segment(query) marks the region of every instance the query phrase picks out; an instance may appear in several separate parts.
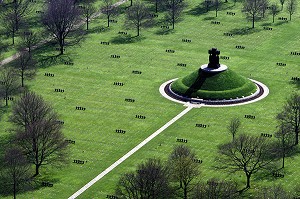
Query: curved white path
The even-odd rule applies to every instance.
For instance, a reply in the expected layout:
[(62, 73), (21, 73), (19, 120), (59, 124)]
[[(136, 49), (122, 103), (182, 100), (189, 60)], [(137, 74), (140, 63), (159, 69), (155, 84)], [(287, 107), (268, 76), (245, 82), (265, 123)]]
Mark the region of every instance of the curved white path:
[(137, 151), (154, 138), (171, 125), (184, 115), (190, 111), (193, 107), (194, 106), (189, 106), (159, 129), (152, 134), (139, 144), (123, 156), (109, 167), (85, 185), (71, 196), (67, 199), (74, 199), (77, 197), (94, 184), (102, 178), (112, 170), (124, 161)]

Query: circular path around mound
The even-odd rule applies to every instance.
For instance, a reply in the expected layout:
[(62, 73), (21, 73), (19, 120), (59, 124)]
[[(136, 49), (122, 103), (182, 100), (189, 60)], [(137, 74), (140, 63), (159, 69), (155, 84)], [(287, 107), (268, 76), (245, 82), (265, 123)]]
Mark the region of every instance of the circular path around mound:
[(260, 82), (255, 80), (249, 79), (253, 82), (254, 82), (257, 87), (257, 91), (251, 95), (246, 97), (227, 100), (206, 100), (195, 98), (191, 98), (182, 96), (175, 93), (171, 90), (171, 86), (172, 82), (173, 82), (179, 78), (177, 78), (168, 81), (162, 84), (159, 89), (160, 93), (166, 98), (172, 101), (183, 104), (188, 106), (199, 107), (203, 106), (212, 107), (216, 107), (233, 106), (242, 105), (252, 103), (260, 100), (264, 98), (269, 94), (269, 90), (267, 86)]

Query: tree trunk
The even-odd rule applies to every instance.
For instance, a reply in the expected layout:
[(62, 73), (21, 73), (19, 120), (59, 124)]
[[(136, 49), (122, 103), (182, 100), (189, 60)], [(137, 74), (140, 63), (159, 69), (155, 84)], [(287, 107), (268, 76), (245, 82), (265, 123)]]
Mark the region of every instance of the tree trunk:
[(273, 24), (274, 22), (275, 15), (273, 13)]
[(246, 189), (250, 188), (250, 182), (251, 174), (246, 174), (247, 180), (246, 188), (248, 188)]
[(290, 20), (291, 22), (292, 15), (291, 13), (290, 16)]
[(24, 69), (22, 69), (21, 74), (21, 87), (24, 87)]
[(108, 26), (109, 28), (110, 24), (110, 15), (107, 13)]
[(298, 145), (299, 141), (299, 127), (296, 126), (295, 131), (295, 145)]
[(6, 90), (5, 95), (5, 103), (7, 107), (8, 105), (8, 92)]
[(89, 26), (89, 17), (87, 15), (86, 20), (86, 30), (88, 30)]
[(13, 191), (14, 199), (16, 199), (16, 191), (17, 193), (16, 186), (16, 180), (14, 179), (13, 187)]
[(217, 14), (218, 10), (216, 8), (216, 16), (217, 18)]
[(255, 15), (252, 15), (252, 28), (254, 28), (255, 27), (254, 22), (255, 24)]
[(188, 191), (187, 190), (187, 186), (185, 185), (183, 189), (184, 193), (184, 197), (182, 198), (187, 199), (187, 195)]
[(39, 170), (40, 166), (41, 165), (37, 164), (35, 166), (35, 172), (34, 177), (39, 175)]
[(157, 14), (158, 11), (158, 0), (156, 0), (155, 3), (155, 10)]

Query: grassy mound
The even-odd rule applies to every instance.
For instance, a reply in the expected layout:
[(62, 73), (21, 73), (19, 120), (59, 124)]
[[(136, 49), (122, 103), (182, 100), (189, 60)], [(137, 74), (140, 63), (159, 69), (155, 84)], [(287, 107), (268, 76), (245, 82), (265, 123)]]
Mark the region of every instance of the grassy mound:
[(218, 73), (210, 73), (200, 70), (198, 70), (183, 78), (181, 78), (172, 83), (171, 87), (172, 91), (176, 93), (181, 95), (195, 98), (208, 99), (227, 99), (240, 97), (247, 96), (256, 91), (256, 87), (254, 83), (244, 77), (239, 75), (232, 70), (228, 69), (228, 70)]

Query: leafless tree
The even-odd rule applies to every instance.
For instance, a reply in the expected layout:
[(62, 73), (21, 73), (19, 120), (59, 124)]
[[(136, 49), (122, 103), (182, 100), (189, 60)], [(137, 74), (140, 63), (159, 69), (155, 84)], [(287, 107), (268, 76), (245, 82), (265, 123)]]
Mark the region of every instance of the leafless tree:
[(262, 7), (262, 18), (264, 18), (267, 10), (269, 6), (269, 0), (264, 0), (262, 4), (263, 4)]
[(42, 21), (48, 31), (53, 34), (58, 43), (60, 47), (60, 54), (64, 53), (65, 40), (71, 31), (73, 30), (74, 26), (78, 21), (80, 17), (80, 13), (79, 10), (74, 2), (74, 0), (49, 0), (47, 8), (44, 14), (43, 13)]
[(239, 196), (237, 183), (232, 181), (223, 181), (215, 179), (210, 179), (205, 183), (199, 183), (194, 187), (193, 192), (192, 199), (237, 199)]
[(85, 18), (86, 24), (86, 30), (90, 29), (89, 28), (89, 22), (92, 16), (96, 11), (96, 9), (94, 5), (93, 6), (93, 1), (91, 0), (86, 0), (84, 4), (80, 6), (81, 10), (81, 12), (84, 18)]
[(175, 189), (182, 191), (182, 198), (187, 199), (188, 197), (189, 192), (193, 189), (193, 181), (196, 179), (200, 172), (199, 171), (199, 163), (196, 163), (196, 154), (191, 149), (184, 145), (177, 145), (179, 146), (175, 146), (172, 152), (169, 157), (168, 166), (170, 170), (171, 176), (172, 181), (178, 183), (178, 187)]
[(114, 4), (112, 0), (103, 0), (103, 4), (104, 3), (102, 7), (101, 8), (101, 12), (106, 15), (107, 21), (107, 27), (111, 26), (110, 25), (111, 16), (112, 17), (118, 15), (119, 11), (118, 12), (118, 7), (114, 6)]
[(241, 125), (240, 119), (238, 118), (232, 118), (230, 121), (229, 125), (227, 127), (228, 131), (232, 136), (232, 140), (234, 140), (235, 136), (237, 133)]
[(12, 114), (10, 118), (11, 122), (16, 125), (16, 139), (18, 144), (26, 155), (29, 162), (35, 165), (35, 172), (34, 176), (38, 176), (40, 166), (48, 164), (54, 161), (63, 161), (66, 156), (66, 148), (67, 144), (63, 135), (61, 131), (62, 125), (58, 122), (58, 118), (57, 114), (53, 111), (52, 107), (45, 102), (41, 97), (32, 92), (25, 92), (21, 97), (14, 105), (12, 110)]
[(273, 160), (269, 158), (269, 154), (270, 148), (266, 138), (261, 136), (259, 137), (255, 137), (250, 135), (242, 134), (237, 138), (236, 138), (231, 142), (224, 144), (219, 145), (218, 150), (219, 156), (217, 160), (220, 164), (219, 168), (222, 169), (228, 170), (233, 172), (242, 171), (245, 173), (247, 180), (246, 185), (246, 189), (250, 187), (250, 179), (252, 175), (265, 168), (270, 164)]
[(171, 23), (172, 25), (172, 29), (176, 28), (175, 27), (175, 24), (180, 18), (182, 14), (182, 12), (186, 5), (184, 1), (182, 0), (164, 0), (166, 11), (167, 11), (165, 17), (167, 22)]
[(201, 4), (204, 8), (205, 6), (206, 12), (209, 12), (210, 8), (213, 4), (213, 0), (203, 0), (203, 2)]
[(273, 23), (274, 23), (275, 16), (280, 12), (279, 7), (277, 4), (273, 3), (272, 5), (271, 3), (270, 10), (271, 15), (272, 13)]
[(139, 37), (141, 28), (145, 28), (151, 26), (153, 21), (151, 16), (148, 8), (145, 3), (144, 3), (140, 1), (136, 1), (133, 5), (126, 10), (126, 13), (125, 26), (131, 28), (131, 27), (136, 28), (137, 32), (137, 37), (138, 35)]
[(242, 10), (247, 16), (248, 17), (252, 19), (252, 28), (256, 27), (255, 26), (255, 21), (258, 17), (262, 16), (263, 11), (265, 7), (266, 3), (267, 0), (245, 0), (244, 3)]
[(123, 174), (120, 179), (118, 183), (116, 191), (117, 195), (123, 198), (134, 199), (146, 198), (149, 199), (159, 199), (172, 198), (171, 193), (172, 193), (168, 178), (168, 172), (167, 170), (160, 160), (156, 159), (148, 159), (145, 163), (139, 164), (136, 172), (132, 172)]
[(40, 38), (36, 32), (28, 31), (24, 31), (21, 38), (22, 38), (22, 40), (19, 49), (20, 47), (20, 50), (24, 51), (26, 49), (29, 53), (30, 57), (31, 56), (31, 52), (33, 47), (40, 41)]
[(277, 131), (275, 132), (275, 136), (278, 140), (278, 144), (276, 147), (275, 152), (278, 152), (280, 156), (282, 159), (282, 168), (284, 168), (285, 164), (285, 159), (286, 155), (290, 153), (293, 149), (294, 141), (294, 137), (292, 132), (292, 126), (290, 126), (290, 124), (281, 123), (278, 127)]
[(290, 22), (292, 18), (292, 16), (295, 12), (297, 7), (297, 0), (288, 0), (287, 5), (287, 10), (290, 16)]
[(256, 198), (263, 199), (293, 199), (297, 197), (293, 197), (292, 194), (291, 194), (283, 189), (282, 185), (276, 185), (274, 186), (268, 187), (264, 187), (260, 189), (259, 190), (256, 196)]
[(281, 10), (283, 10), (283, 6), (285, 2), (285, 0), (279, 0), (281, 5)]
[(4, 168), (1, 172), (3, 177), (10, 187), (11, 185), (14, 198), (15, 199), (16, 199), (16, 195), (17, 193), (25, 183), (29, 181), (29, 176), (30, 166), (23, 154), (21, 150), (17, 148), (10, 148), (6, 151), (4, 159)]
[(295, 144), (293, 145), (298, 145), (299, 141), (300, 121), (300, 94), (296, 93), (293, 93), (287, 100), (282, 112), (281, 112), (277, 115), (277, 119), (278, 119), (280, 123), (282, 123), (286, 126), (291, 126), (294, 133), (295, 139)]
[(13, 12), (12, 11), (12, 10), (8, 11), (7, 11), (3, 13), (2, 18), (2, 23), (7, 33), (8, 36), (9, 34), (12, 38), (12, 43), (14, 46), (15, 42), (16, 31), (17, 32), (14, 16), (15, 17)]
[(213, 0), (213, 4), (215, 8), (215, 11), (216, 15), (215, 15), (217, 18), (218, 12), (219, 11), (222, 4), (222, 1), (220, 0)]
[(155, 13), (157, 13), (159, 8), (159, 6), (161, 6), (163, 2), (163, 0), (151, 0), (151, 2), (153, 2), (155, 6)]
[(24, 87), (24, 82), (25, 78), (32, 78), (35, 74), (36, 71), (35, 62), (32, 57), (30, 53), (26, 51), (21, 51), (20, 54), (19, 58), (17, 60), (16, 69), (16, 73), (21, 79), (21, 87)]
[(16, 74), (13, 68), (2, 68), (0, 71), (0, 92), (4, 97), (5, 101), (5, 105), (8, 106), (8, 102), (10, 94), (11, 95), (15, 93), (13, 92), (16, 92), (19, 86), (17, 83), (17, 79)]

